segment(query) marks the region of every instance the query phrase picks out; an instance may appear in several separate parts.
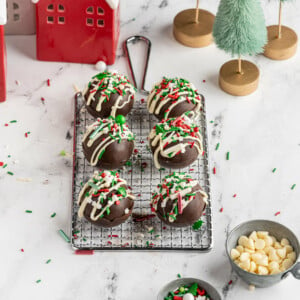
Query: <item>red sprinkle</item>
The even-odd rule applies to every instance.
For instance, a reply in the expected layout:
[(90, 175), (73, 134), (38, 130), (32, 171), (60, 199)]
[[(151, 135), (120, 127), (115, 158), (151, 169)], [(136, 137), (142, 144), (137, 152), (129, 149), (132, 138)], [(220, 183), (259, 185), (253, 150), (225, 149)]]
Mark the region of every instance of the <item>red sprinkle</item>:
[(173, 300), (182, 300), (183, 298), (179, 296), (175, 295), (173, 296)]
[(21, 252), (24, 252), (24, 249), (22, 247)]
[(75, 254), (78, 255), (93, 255), (94, 254), (94, 250), (75, 250)]
[(3, 125), (7, 127), (9, 125), (6, 123)]
[(280, 213), (280, 211), (279, 211), (275, 213), (275, 216), (278, 216)]
[(233, 281), (231, 279), (228, 283), (228, 285), (231, 285)]
[(26, 139), (28, 137), (28, 133), (26, 131), (25, 135)]
[(4, 164), (4, 162), (0, 162), (0, 166), (1, 168)]
[(207, 80), (203, 80), (203, 83), (207, 82), (205, 81)]
[(138, 153), (138, 149), (134, 149), (134, 153), (137, 154)]
[(145, 101), (145, 99), (141, 99), (141, 103), (144, 103)]
[(47, 86), (50, 86), (50, 79), (47, 79)]
[(108, 237), (118, 237), (120, 236), (115, 234), (113, 235), (108, 235)]
[(213, 174), (216, 174), (216, 167), (214, 167), (213, 170)]
[(220, 210), (221, 214), (223, 211), (223, 206)]
[(111, 245), (113, 243), (110, 241), (108, 241), (107, 244)]
[(120, 201), (118, 199), (115, 203), (116, 205), (120, 205)]
[(45, 98), (43, 97), (41, 97), (41, 101), (44, 102), (45, 100)]
[(235, 194), (234, 193), (233, 198), (236, 198), (237, 194)]

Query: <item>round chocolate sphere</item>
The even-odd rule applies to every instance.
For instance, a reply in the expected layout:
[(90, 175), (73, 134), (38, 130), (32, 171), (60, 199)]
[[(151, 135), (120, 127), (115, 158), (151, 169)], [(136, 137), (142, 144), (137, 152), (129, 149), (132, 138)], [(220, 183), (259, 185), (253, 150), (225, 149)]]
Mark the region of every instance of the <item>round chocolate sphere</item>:
[(188, 166), (196, 160), (199, 154), (202, 154), (202, 137), (198, 127), (192, 122), (192, 120), (186, 117), (180, 117), (176, 118), (172, 118), (164, 120), (154, 126), (149, 135), (149, 142), (151, 150), (153, 154), (154, 164), (156, 168), (166, 167), (167, 168), (183, 168)]
[(110, 116), (116, 117), (118, 115), (122, 115), (126, 116), (131, 110), (133, 106), (134, 102), (134, 97), (136, 90), (134, 86), (130, 82), (126, 76), (106, 71), (107, 72), (100, 73), (94, 76), (91, 80), (83, 93), (87, 110), (92, 116), (100, 118), (107, 118)]
[(79, 207), (78, 214), (80, 218), (84, 217), (88, 221), (98, 226), (105, 227), (111, 227), (119, 225), (128, 219), (132, 212), (135, 197), (133, 196), (128, 188), (125, 180), (121, 179), (116, 171), (96, 171), (91, 179), (85, 184), (80, 193), (78, 199), (78, 203)]
[(184, 79), (178, 78), (169, 79), (164, 76), (163, 80), (155, 85), (149, 95), (147, 101), (147, 107), (150, 113), (154, 114), (159, 120), (175, 117), (181, 116), (185, 114), (191, 117), (198, 115), (202, 105), (201, 101), (205, 99), (196, 89), (193, 84), (188, 81)]
[(162, 183), (158, 185), (157, 190), (153, 195), (151, 201), (151, 210), (156, 213), (159, 218), (165, 223), (171, 226), (178, 227), (183, 227), (192, 225), (199, 220), (207, 204), (207, 195), (201, 188), (198, 182), (184, 172), (174, 172), (163, 179)]
[[(128, 160), (132, 154), (134, 147), (134, 141), (135, 137), (133, 133), (128, 129), (128, 125), (122, 121), (122, 124), (117, 122), (115, 118), (110, 117), (107, 119), (99, 119), (94, 123), (88, 127), (83, 139), (82, 143), (84, 155), (91, 165), (104, 169), (117, 169), (123, 166)], [(120, 119), (119, 116), (116, 118)]]

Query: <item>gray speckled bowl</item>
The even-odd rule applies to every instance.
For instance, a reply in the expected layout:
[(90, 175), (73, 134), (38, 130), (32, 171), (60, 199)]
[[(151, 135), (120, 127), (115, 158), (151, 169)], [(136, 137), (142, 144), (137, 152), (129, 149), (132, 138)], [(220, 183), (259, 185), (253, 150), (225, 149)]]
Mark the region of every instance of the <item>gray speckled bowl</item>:
[(164, 299), (167, 295), (169, 291), (171, 291), (175, 290), (183, 285), (190, 285), (196, 282), (200, 286), (205, 289), (210, 296), (211, 296), (211, 300), (221, 300), (221, 297), (215, 288), (208, 283), (204, 281), (194, 278), (182, 278), (172, 281), (163, 287), (160, 291), (158, 295), (157, 300), (164, 300)]
[[(227, 238), (226, 245), (226, 252), (230, 262), (233, 269), (239, 276), (243, 280), (249, 284), (255, 285), (257, 287), (267, 287), (275, 284), (286, 278), (289, 273), (293, 274), (295, 278), (300, 279), (300, 262), (296, 262), (299, 258), (300, 249), (299, 242), (297, 238), (293, 232), (286, 227), (279, 223), (267, 220), (252, 220), (241, 224), (234, 228), (230, 233)], [(278, 240), (280, 240), (283, 238), (287, 238), (296, 253), (297, 258), (294, 264), (290, 268), (283, 272), (273, 275), (260, 275), (248, 272), (242, 269), (231, 259), (230, 254), (231, 249), (236, 247), (238, 239), (242, 235), (249, 236), (252, 231), (267, 231)]]

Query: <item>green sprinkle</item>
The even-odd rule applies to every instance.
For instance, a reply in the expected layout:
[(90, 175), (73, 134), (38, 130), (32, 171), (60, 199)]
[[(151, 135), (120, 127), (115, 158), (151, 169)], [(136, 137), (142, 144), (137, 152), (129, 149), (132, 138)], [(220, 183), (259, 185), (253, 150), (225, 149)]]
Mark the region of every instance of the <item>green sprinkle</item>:
[(75, 232), (74, 230), (74, 234), (76, 234), (80, 233), (80, 230), (76, 230)]
[(17, 120), (11, 120), (10, 123), (17, 123)]
[(46, 262), (46, 264), (49, 264), (51, 261), (51, 259), (48, 259)]
[(99, 161), (102, 157), (105, 151), (105, 148), (100, 154), (98, 158)]
[(213, 119), (212, 121), (211, 119), (210, 123), (214, 123)]
[(4, 163), (3, 168), (6, 168), (7, 166), (7, 164), (5, 164)]
[(65, 150), (61, 150), (59, 154), (61, 156), (66, 156), (66, 151)]
[(196, 231), (200, 229), (203, 223), (203, 221), (201, 220), (196, 221), (192, 226), (192, 229)]
[(51, 213), (51, 218), (54, 218), (56, 215), (55, 211), (52, 215)]
[(32, 210), (25, 210), (26, 213), (32, 213)]
[(8, 171), (7, 174), (11, 175), (11, 176), (15, 174), (12, 172)]
[(179, 278), (181, 278), (181, 274), (178, 273), (177, 276)]
[(62, 229), (61, 230), (60, 228), (59, 233), (67, 243), (70, 243), (70, 239)]
[(83, 238), (84, 243), (86, 240), (86, 238)]
[(272, 172), (275, 173), (277, 169), (275, 168), (273, 168)]
[(35, 283), (40, 283), (42, 281), (39, 279), (35, 281), (37, 282)]
[(226, 160), (229, 160), (230, 158), (230, 152), (227, 152), (226, 155)]
[(293, 190), (296, 186), (296, 184), (294, 184), (291, 186), (291, 190)]
[(217, 143), (215, 149), (217, 151), (219, 149), (220, 143)]

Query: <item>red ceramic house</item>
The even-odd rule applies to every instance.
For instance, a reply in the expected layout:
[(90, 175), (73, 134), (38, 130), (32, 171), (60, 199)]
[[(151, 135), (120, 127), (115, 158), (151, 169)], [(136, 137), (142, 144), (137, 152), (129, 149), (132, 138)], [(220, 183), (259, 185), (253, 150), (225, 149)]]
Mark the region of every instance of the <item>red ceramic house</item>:
[(4, 35), (4, 26), (6, 23), (7, 14), (6, 11), (6, 0), (0, 0), (0, 102), (2, 102), (6, 100), (6, 53)]
[(89, 63), (94, 64), (101, 60), (108, 64), (113, 64), (115, 60), (117, 46), (119, 35), (119, 0), (39, 0), (36, 7), (37, 45), (37, 57), (39, 60), (84, 63)]

